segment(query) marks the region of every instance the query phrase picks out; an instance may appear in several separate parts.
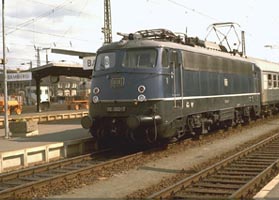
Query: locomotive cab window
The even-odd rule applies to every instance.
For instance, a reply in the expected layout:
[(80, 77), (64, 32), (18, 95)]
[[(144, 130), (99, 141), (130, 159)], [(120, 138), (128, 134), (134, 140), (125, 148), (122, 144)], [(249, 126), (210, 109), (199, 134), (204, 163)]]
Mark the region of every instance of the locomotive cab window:
[(134, 68), (152, 68), (156, 66), (157, 52), (155, 49), (133, 49), (129, 50), (126, 50), (126, 53), (125, 51), (124, 56), (122, 64), (123, 67)]
[(99, 71), (104, 70), (111, 68), (115, 66), (115, 57), (116, 57), (114, 52), (109, 52), (111, 53), (102, 53), (97, 56), (96, 60), (95, 71)]

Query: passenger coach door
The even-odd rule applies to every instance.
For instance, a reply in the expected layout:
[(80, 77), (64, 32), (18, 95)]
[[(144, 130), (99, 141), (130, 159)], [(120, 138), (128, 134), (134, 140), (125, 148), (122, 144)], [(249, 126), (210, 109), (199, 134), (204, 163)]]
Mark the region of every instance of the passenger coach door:
[(170, 59), (171, 73), (171, 77), (173, 81), (172, 95), (174, 99), (174, 107), (177, 108), (182, 108), (183, 106), (183, 74), (182, 57), (181, 52), (176, 50), (172, 50), (170, 54)]

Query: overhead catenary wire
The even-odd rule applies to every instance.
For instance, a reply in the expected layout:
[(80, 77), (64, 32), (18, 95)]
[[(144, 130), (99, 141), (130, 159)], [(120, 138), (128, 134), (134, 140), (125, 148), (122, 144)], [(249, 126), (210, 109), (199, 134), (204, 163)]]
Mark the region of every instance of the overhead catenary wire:
[[(45, 5), (51, 7), (56, 7), (57, 5), (44, 2), (43, 2), (36, 0), (27, 0), (25, 1), (33, 2), (38, 4)], [(75, 13), (75, 12), (79, 13), (81, 11), (77, 11), (73, 9), (67, 8), (64, 7), (63, 10)], [(93, 16), (97, 17), (98, 16), (94, 15), (94, 13), (89, 13), (83, 12), (82, 15)], [(80, 2), (79, 0), (78, 2)]]
[(209, 19), (216, 21), (220, 21), (220, 20), (216, 18), (202, 12), (197, 10), (198, 9), (191, 8), (182, 4), (177, 2), (178, 1), (172, 0), (168, 0), (169, 2), (173, 4), (183, 8), (190, 11), (198, 14)]
[(46, 12), (34, 18), (28, 20), (24, 22), (17, 25), (16, 26), (14, 29), (6, 33), (8, 35), (22, 29), (23, 28), (30, 25), (43, 18), (45, 18), (51, 15), (55, 12), (56, 12), (61, 9), (67, 6), (67, 5), (72, 3), (72, 1), (64, 1), (63, 3), (57, 6), (49, 11)]
[[(85, 3), (79, 11), (77, 17), (80, 17), (88, 3), (88, 0), (86, 0), (86, 2)], [(64, 33), (62, 37), (59, 38), (66, 38), (66, 35), (68, 35), (68, 33), (72, 30), (73, 26), (72, 24)], [(78, 39), (81, 41), (85, 41), (86, 40)], [(60, 41), (56, 41), (53, 43), (57, 43)]]
[[(27, 28), (22, 28), (21, 31), (29, 32), (34, 33), (45, 35), (57, 37), (61, 38), (65, 38), (75, 40), (86, 42), (90, 41), (88, 40), (87, 40), (79, 38), (67, 36), (59, 34), (51, 33), (44, 32), (36, 30), (26, 29)], [(12, 27), (8, 27), (6, 28), (10, 28)]]
[[(9, 52), (9, 65), (13, 66), (16, 64), (16, 60), (21, 60), (19, 59), (27, 60), (31, 60), (26, 57), (18, 59), (13, 56), (16, 52), (21, 50), (17, 48), (13, 48), (13, 45), (17, 46), (21, 46), (33, 48), (34, 45), (41, 46), (56, 47), (57, 43), (59, 47), (64, 46), (67, 43), (60, 44), (60, 39), (59, 38), (68, 39), (68, 43), (73, 45), (81, 42), (86, 44), (90, 42), (94, 43), (95, 40), (91, 40), (91, 41), (84, 37), (72, 36), (71, 32), (74, 25), (75, 27), (76, 20), (73, 20), (71, 25), (69, 29), (64, 29), (64, 33), (57, 33), (53, 31), (51, 32), (45, 31), (42, 29), (33, 29), (27, 27), (33, 24), (34, 25), (37, 21), (48, 20), (52, 19), (51, 15), (53, 15), (59, 11), (63, 10), (70, 14), (62, 15), (65, 16), (71, 16), (80, 18), (82, 16), (87, 15), (85, 9), (88, 4), (89, 0), (81, 1), (83, 2), (74, 0), (70, 1), (64, 1), (60, 4), (56, 6), (54, 5), (44, 3), (34, 0), (26, 0), (35, 3), (42, 4), (45, 11), (48, 6), (52, 9), (48, 9), (48, 11), (38, 15), (22, 23), (20, 23), (15, 26), (6, 26), (9, 31), (4, 35), (10, 35), (9, 39), (12, 41), (8, 42), (10, 51)], [(25, 44), (13, 42), (12, 38), (16, 36), (14, 33), (18, 31), (30, 32), (36, 34), (40, 34), (44, 37), (50, 36), (58, 38), (56, 41), (51, 41), (48, 43), (41, 43), (41, 40), (35, 40), (35, 34), (33, 36), (33, 43), (31, 46), (30, 41), (32, 40), (27, 40)], [(67, 6), (74, 3), (78, 3), (73, 10), (71, 8), (74, 6)], [(36, 36), (36, 37), (41, 38), (41, 36)], [(20, 18), (14, 18), (16, 20)], [(30, 52), (29, 55), (30, 58)]]
[[(60, 38), (78, 41), (83, 42), (90, 42), (90, 41), (85, 39), (74, 37), (67, 36), (70, 31), (72, 28), (72, 26), (63, 33), (65, 34), (59, 34), (46, 32), (24, 28), (24, 26), (29, 26), (27, 25), (31, 24), (37, 20), (33, 20), (35, 19), (39, 20), (40, 19), (49, 15), (47, 14), (52, 14), (53, 8), (51, 12), (49, 12), (45, 13), (36, 18), (32, 19), (20, 24), (21, 28), (18, 28), (19, 25), (15, 26), (17, 27), (9, 26), (5, 26), (9, 29), (12, 29), (13, 31), (18, 30), (38, 34)], [(78, 17), (79, 17), (84, 14), (84, 9), (88, 3), (88, 0), (86, 0), (86, 1), (80, 10), (74, 12), (78, 12)], [(64, 9), (73, 11), (71, 9), (67, 9), (63, 6), (66, 6), (67, 2), (65, 0), (64, 3), (54, 7), (56, 8), (54, 9)], [(27, 0), (30, 1), (48, 5), (51, 6), (55, 6), (48, 4), (33, 0)], [(53, 42), (49, 42), (53, 44), (58, 44), (59, 42), (60, 41), (55, 41)], [(71, 1), (67, 3), (72, 3), (72, 1)]]

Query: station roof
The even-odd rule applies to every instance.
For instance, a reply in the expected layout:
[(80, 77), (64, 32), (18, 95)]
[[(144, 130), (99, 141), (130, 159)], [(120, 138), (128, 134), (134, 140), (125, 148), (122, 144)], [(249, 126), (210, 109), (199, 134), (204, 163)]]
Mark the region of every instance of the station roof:
[(67, 76), (87, 78), (91, 78), (92, 72), (92, 70), (84, 70), (82, 65), (78, 64), (72, 64), (64, 62), (59, 62), (57, 63), (50, 63), (39, 67), (33, 68), (31, 69), (32, 75), (35, 79), (40, 79), (49, 76)]

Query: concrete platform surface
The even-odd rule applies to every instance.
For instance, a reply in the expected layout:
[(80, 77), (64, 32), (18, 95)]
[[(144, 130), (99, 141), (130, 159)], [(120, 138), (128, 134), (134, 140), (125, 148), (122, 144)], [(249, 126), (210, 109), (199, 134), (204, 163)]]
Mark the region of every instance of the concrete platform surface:
[(20, 149), (28, 147), (33, 147), (41, 145), (54, 143), (59, 142), (63, 142), (78, 139), (91, 137), (87, 130), (83, 129), (80, 124), (80, 119), (72, 119), (68, 120), (53, 121), (43, 124), (38, 124), (39, 135), (30, 137), (14, 137), (11, 135), (9, 139), (4, 139), (5, 133), (4, 129), (0, 129), (0, 152), (4, 152), (7, 151)]
[(38, 124), (38, 130), (39, 134), (34, 136), (26, 137), (14, 137), (11, 135), (10, 139), (5, 139), (5, 130), (0, 128), (0, 173), (3, 172), (10, 171), (14, 169), (31, 166), (39, 163), (48, 162), (51, 160), (55, 160), (76, 155), (79, 155), (89, 150), (89, 148), (93, 146), (92, 142), (92, 138), (89, 132), (81, 127), (80, 123), (80, 119), (71, 119), (67, 120), (50, 121), (49, 123)]
[(258, 200), (266, 200), (279, 199), (279, 175), (277, 175), (274, 179), (269, 182), (262, 190), (255, 195), (253, 199)]

